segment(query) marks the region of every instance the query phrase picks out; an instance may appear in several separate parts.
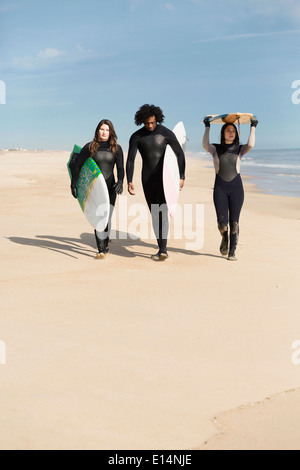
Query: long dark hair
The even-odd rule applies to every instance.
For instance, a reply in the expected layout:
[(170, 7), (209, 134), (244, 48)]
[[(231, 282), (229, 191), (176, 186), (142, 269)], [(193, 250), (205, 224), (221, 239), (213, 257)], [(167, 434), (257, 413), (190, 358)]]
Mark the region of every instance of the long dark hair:
[(232, 145), (239, 145), (240, 143), (238, 131), (235, 125), (230, 123), (227, 123), (223, 125), (221, 129), (221, 142), (220, 140), (221, 145), (221, 149), (225, 151), (226, 150), (225, 133), (226, 128), (230, 125), (231, 125), (234, 127), (236, 135)]
[(102, 141), (99, 138), (99, 130), (103, 124), (107, 125), (109, 128), (110, 135), (108, 141), (110, 145), (112, 153), (116, 155), (118, 147), (117, 140), (117, 136), (113, 125), (111, 121), (107, 119), (102, 119), (99, 123), (96, 128), (93, 141), (91, 142), (89, 150), (92, 157), (94, 156), (98, 149)]
[(164, 115), (162, 110), (158, 107), (153, 105), (146, 104), (142, 106), (141, 106), (139, 110), (136, 112), (135, 117), (135, 123), (138, 127), (139, 126), (144, 123), (147, 119), (153, 116), (155, 116), (156, 122), (161, 124), (164, 120)]

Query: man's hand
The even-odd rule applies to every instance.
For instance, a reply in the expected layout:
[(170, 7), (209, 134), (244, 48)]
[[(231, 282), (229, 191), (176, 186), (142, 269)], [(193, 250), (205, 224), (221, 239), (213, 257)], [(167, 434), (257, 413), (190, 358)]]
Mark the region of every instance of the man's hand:
[(135, 189), (133, 183), (129, 183), (128, 186), (128, 191), (131, 195), (135, 195), (136, 193), (135, 194)]

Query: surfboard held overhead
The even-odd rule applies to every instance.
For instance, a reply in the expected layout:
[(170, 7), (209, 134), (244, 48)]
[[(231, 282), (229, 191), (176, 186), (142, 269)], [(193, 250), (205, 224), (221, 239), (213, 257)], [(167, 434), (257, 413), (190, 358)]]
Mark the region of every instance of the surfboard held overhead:
[(233, 124), (251, 124), (251, 119), (257, 117), (253, 114), (249, 113), (227, 113), (229, 114), (209, 115), (205, 116), (203, 120), (207, 117), (209, 118), (209, 122), (212, 124), (224, 124), (228, 123)]

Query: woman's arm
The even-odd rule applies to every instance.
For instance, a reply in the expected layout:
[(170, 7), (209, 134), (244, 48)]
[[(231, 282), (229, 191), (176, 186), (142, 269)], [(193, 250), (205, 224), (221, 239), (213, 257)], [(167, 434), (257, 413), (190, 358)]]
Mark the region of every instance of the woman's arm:
[(242, 146), (240, 155), (241, 157), (247, 153), (252, 150), (255, 144), (255, 130), (258, 123), (258, 121), (256, 118), (252, 118), (251, 121), (250, 133), (249, 135), (248, 142), (247, 144)]
[(202, 143), (203, 148), (208, 152), (214, 157), (218, 156), (217, 155), (216, 148), (213, 144), (210, 143), (210, 125), (209, 127), (206, 123), (205, 125), (206, 125)]

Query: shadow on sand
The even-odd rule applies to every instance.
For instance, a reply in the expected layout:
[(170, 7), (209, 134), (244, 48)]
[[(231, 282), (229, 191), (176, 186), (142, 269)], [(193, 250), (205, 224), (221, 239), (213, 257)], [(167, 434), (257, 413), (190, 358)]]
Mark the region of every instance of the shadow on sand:
[[(60, 237), (49, 235), (37, 235), (33, 238), (13, 237), (4, 237), (14, 243), (25, 246), (35, 246), (39, 248), (47, 249), (73, 258), (77, 258), (83, 256), (94, 258), (96, 251), (96, 243), (94, 233), (82, 233), (79, 238)], [(109, 247), (112, 254), (123, 257), (131, 258), (138, 257), (149, 258), (148, 248), (153, 249), (154, 254), (157, 250), (157, 244), (145, 242), (137, 238), (133, 235), (122, 232), (116, 231), (115, 238), (110, 243)], [(168, 247), (168, 252), (180, 253), (191, 256), (206, 256), (222, 258), (221, 256), (176, 248)], [(143, 252), (143, 249), (147, 249), (147, 252)]]

